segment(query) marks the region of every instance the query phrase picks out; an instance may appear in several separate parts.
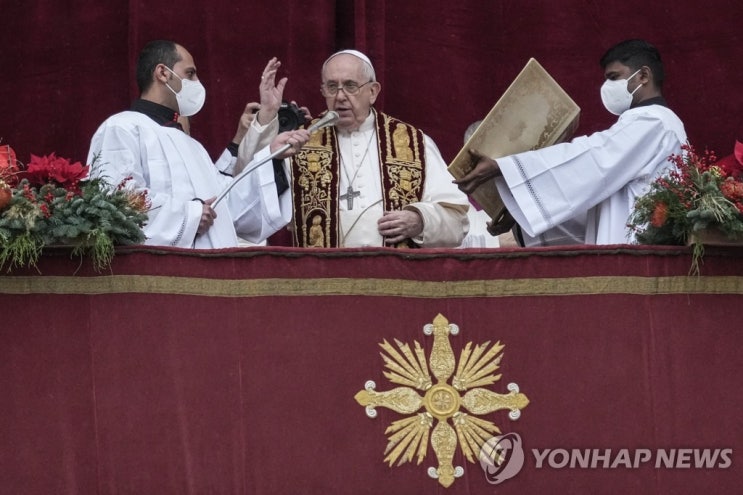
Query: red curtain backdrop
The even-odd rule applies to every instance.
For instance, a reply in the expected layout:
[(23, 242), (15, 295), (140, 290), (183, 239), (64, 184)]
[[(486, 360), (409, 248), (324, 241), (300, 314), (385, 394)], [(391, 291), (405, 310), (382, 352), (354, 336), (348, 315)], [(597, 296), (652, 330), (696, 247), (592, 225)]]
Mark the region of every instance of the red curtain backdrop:
[(366, 51), (375, 63), (383, 88), (377, 107), (416, 124), (433, 137), (448, 162), (459, 151), (466, 126), (484, 116), (531, 56), (541, 62), (582, 108), (580, 134), (608, 127), (614, 118), (603, 109), (597, 92), (603, 77), (597, 61), (608, 46), (627, 37), (644, 37), (660, 48), (667, 68), (666, 97), (684, 121), (692, 142), (701, 148), (710, 147), (722, 155), (729, 154), (742, 120), (743, 94), (739, 89), (739, 61), (743, 59), (740, 1), (726, 0), (660, 2), (579, 0), (522, 2), (517, 0), (429, 1), (339, 0), (229, 2), (222, 0), (203, 2), (123, 1), (30, 2), (7, 0), (2, 2), (3, 27), (0, 31), (0, 140), (15, 147), (20, 161), (27, 162), (31, 154), (56, 153), (79, 160), (86, 159), (90, 137), (106, 116), (127, 108), (137, 95), (133, 72), (136, 54), (145, 42), (158, 38), (171, 38), (185, 45), (194, 56), (207, 92), (207, 104), (193, 120), (193, 133), (215, 157), (233, 135), (243, 104), (256, 99), (260, 71), (272, 55), (283, 61), (282, 73), (290, 78), (285, 96), (310, 107), (316, 115), (325, 105), (319, 93), (319, 69), (326, 56), (337, 49), (353, 47)]
[[(606, 248), (597, 249), (445, 251), (248, 249), (207, 252), (138, 248), (119, 251), (110, 270), (99, 274), (64, 251), (48, 253), (36, 269), (0, 275), (0, 494), (273, 494), (464, 495), (571, 493), (652, 494), (738, 494), (743, 483), (740, 453), (743, 446), (740, 302), (743, 291), (743, 256), (737, 250), (708, 248), (701, 276), (687, 276), (691, 254), (684, 248)], [(428, 357), (433, 341), (421, 331), (440, 312), (461, 330), (449, 339), (457, 360), (464, 345), (500, 341), (505, 347), (497, 382), (484, 388), (503, 394), (511, 381), (531, 400), (515, 423), (502, 410), (482, 417), (522, 437), (527, 458), (519, 475), (496, 487), (488, 484), (479, 466), (468, 463), (458, 450), (454, 460), (466, 473), (447, 490), (426, 475), (426, 468), (437, 465), (430, 445), (423, 463), (391, 467), (383, 463), (387, 425), (406, 416), (381, 407), (372, 421), (353, 397), (372, 378), (381, 392), (395, 387), (384, 377), (379, 342), (420, 342)], [(655, 468), (653, 463), (612, 469), (538, 469), (530, 449), (630, 449), (733, 449), (728, 468)]]

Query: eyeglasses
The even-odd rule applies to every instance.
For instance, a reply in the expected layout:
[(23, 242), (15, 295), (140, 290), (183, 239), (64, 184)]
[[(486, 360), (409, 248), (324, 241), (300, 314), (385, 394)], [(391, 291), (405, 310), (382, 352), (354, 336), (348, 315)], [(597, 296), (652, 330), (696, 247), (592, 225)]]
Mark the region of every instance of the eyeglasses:
[(358, 94), (361, 88), (374, 81), (368, 81), (365, 83), (360, 85), (353, 81), (347, 81), (339, 85), (334, 82), (326, 83), (321, 86), (321, 91), (324, 96), (336, 96), (339, 90), (343, 90), (346, 95), (354, 95)]

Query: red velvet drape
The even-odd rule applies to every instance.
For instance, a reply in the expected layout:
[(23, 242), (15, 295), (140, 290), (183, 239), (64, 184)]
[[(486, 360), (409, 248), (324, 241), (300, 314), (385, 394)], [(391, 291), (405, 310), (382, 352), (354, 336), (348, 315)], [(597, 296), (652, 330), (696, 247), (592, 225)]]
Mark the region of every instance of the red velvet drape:
[(29, 155), (53, 152), (84, 161), (91, 135), (104, 118), (127, 107), (136, 94), (133, 73), (135, 55), (146, 41), (157, 38), (175, 39), (192, 51), (207, 91), (207, 105), (193, 121), (193, 133), (215, 157), (232, 136), (241, 110), (246, 102), (257, 98), (258, 75), (267, 60), (274, 55), (283, 60), (282, 74), (291, 78), (285, 94), (319, 113), (324, 103), (318, 92), (320, 63), (335, 49), (354, 47), (368, 52), (376, 65), (383, 88), (378, 107), (420, 126), (436, 140), (446, 160), (451, 160), (460, 147), (464, 129), (488, 111), (530, 56), (538, 59), (583, 108), (579, 134), (607, 127), (614, 119), (602, 108), (598, 93), (602, 77), (597, 61), (608, 46), (627, 37), (646, 37), (660, 48), (667, 67), (666, 98), (685, 122), (691, 140), (700, 147), (708, 146), (723, 155), (731, 152), (743, 105), (743, 93), (739, 89), (739, 62), (743, 57), (738, 0), (657, 2), (580, 0), (519, 2), (515, 0), (429, 1), (314, 0), (310, 2), (263, 0), (241, 3), (218, 0), (203, 2), (123, 1), (28, 2), (4, 0), (1, 7), (0, 52), (0, 139), (16, 148), (20, 161), (28, 161)]
[[(740, 300), (743, 293), (743, 255), (734, 249), (707, 249), (701, 277), (687, 275), (691, 255), (685, 248), (600, 248), (464, 251), (370, 249), (364, 250), (235, 249), (216, 252), (136, 248), (119, 251), (109, 272), (96, 273), (64, 251), (50, 252), (35, 269), (0, 275), (0, 493), (32, 495), (67, 494), (258, 494), (478, 495), (507, 494), (734, 494), (743, 486), (743, 468), (738, 460), (743, 446)], [(387, 425), (408, 416), (379, 407), (379, 417), (370, 420), (353, 397), (372, 378), (380, 391), (391, 390), (378, 344), (383, 341), (419, 342), (428, 356), (433, 343), (421, 330), (440, 312), (462, 331), (449, 339), (457, 359), (465, 345), (500, 341), (505, 347), (498, 382), (484, 387), (500, 394), (514, 381), (531, 400), (518, 421), (510, 422), (504, 410), (484, 415), (504, 431), (520, 433), (527, 453), (524, 468), (516, 477), (496, 487), (488, 484), (479, 466), (467, 463), (458, 449), (454, 461), (465, 468), (465, 475), (446, 490), (425, 474), (436, 461), (430, 446), (423, 463), (391, 467), (383, 463)], [(634, 468), (538, 469), (531, 449), (561, 449), (646, 449), (732, 449), (732, 466), (656, 468), (653, 461)]]

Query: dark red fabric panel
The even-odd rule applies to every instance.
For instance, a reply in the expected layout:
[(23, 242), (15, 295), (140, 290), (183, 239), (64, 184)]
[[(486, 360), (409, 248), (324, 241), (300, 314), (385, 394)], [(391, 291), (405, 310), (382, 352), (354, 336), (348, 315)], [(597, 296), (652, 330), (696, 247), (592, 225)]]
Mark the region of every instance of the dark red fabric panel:
[[(188, 296), (179, 301), (141, 296), (100, 296), (91, 315), (93, 348), (92, 352), (96, 383), (97, 417), (100, 426), (100, 476), (103, 493), (246, 493), (241, 469), (244, 453), (241, 395), (240, 345), (238, 319), (228, 325), (218, 312), (196, 304)], [(122, 332), (110, 330), (117, 327), (127, 328)]]
[[(688, 250), (624, 248), (500, 252), (418, 251), (407, 254), (392, 250), (307, 251), (274, 248), (197, 253), (179, 250), (121, 250), (109, 273), (96, 274), (59, 251), (41, 260), (39, 271), (18, 271), (0, 276), (0, 310), (15, 322), (0, 329), (0, 457), (3, 467), (0, 488), (10, 493), (390, 493), (494, 493), (478, 466), (468, 464), (457, 451), (454, 464), (465, 466), (466, 474), (446, 491), (425, 473), (436, 461), (430, 448), (423, 464), (390, 468), (382, 462), (387, 425), (402, 416), (383, 408), (372, 421), (352, 398), (371, 378), (381, 391), (393, 388), (384, 377), (378, 344), (383, 340), (419, 341), (428, 354), (432, 341), (421, 330), (440, 312), (462, 330), (450, 338), (456, 357), (467, 342), (501, 341), (505, 346), (501, 380), (489, 388), (504, 394), (508, 382), (516, 382), (531, 401), (518, 422), (510, 422), (503, 411), (486, 416), (503, 430), (520, 433), (526, 449), (565, 448), (724, 448), (741, 449), (739, 337), (740, 289), (701, 290), (709, 277), (743, 278), (743, 257), (734, 249), (709, 249), (698, 285), (690, 283), (688, 293), (664, 294), (662, 290), (631, 293), (562, 293), (554, 286), (551, 295), (448, 297), (453, 284), (477, 280), (529, 284), (553, 278), (565, 284), (602, 275), (624, 291), (624, 276), (687, 279)], [(741, 471), (735, 462), (730, 469), (537, 469), (530, 459), (518, 476), (496, 489), (502, 493), (615, 493), (733, 493), (741, 483)], [(124, 293), (90, 285), (89, 294), (11, 293), (14, 281), (44, 279), (58, 292), (73, 288), (55, 284), (105, 281), (113, 274), (151, 281), (152, 293)], [(316, 281), (317, 292), (227, 297), (209, 295), (209, 280), (248, 283), (272, 280)], [(441, 285), (441, 291), (394, 294), (394, 285), (376, 295), (319, 294), (326, 281), (431, 281)], [(164, 290), (151, 276), (180, 278)], [(202, 279), (192, 290), (202, 295), (175, 295), (182, 287)]]
[(743, 106), (743, 97), (732, 88), (737, 77), (735, 61), (743, 55), (740, 30), (728, 19), (740, 10), (733, 0), (716, 0), (702, 4), (688, 1), (665, 3), (579, 1), (554, 2), (546, 0), (525, 3), (511, 0), (498, 2), (480, 0), (472, 2), (429, 4), (424, 8), (414, 2), (386, 2), (386, 9), (366, 9), (367, 23), (384, 26), (370, 49), (374, 60), (381, 59), (384, 68), (381, 100), (387, 112), (415, 122), (436, 140), (445, 158), (451, 160), (460, 148), (464, 131), (471, 122), (482, 118), (502, 94), (531, 56), (536, 58), (581, 107), (581, 122), (577, 135), (603, 130), (616, 120), (602, 106), (599, 94), (603, 74), (598, 61), (609, 46), (628, 38), (646, 38), (658, 47), (665, 63), (667, 76), (664, 92), (671, 106), (684, 121), (691, 141), (700, 148), (709, 147), (723, 156), (732, 152), (736, 132), (743, 120), (735, 109)]
[(743, 106), (743, 94), (737, 90), (737, 61), (743, 58), (743, 45), (737, 24), (731, 21), (741, 11), (735, 0), (661, 2), (572, 0), (561, 2), (542, 0), (530, 2), (480, 0), (469, 2), (430, 1), (426, 3), (357, 0), (351, 3), (325, 0), (307, 5), (286, 1), (260, 1), (242, 5), (227, 1), (171, 3), (167, 2), (79, 1), (72, 4), (4, 1), (2, 14), (9, 28), (0, 30), (1, 59), (0, 96), (3, 105), (0, 138), (16, 148), (20, 161), (27, 162), (30, 154), (56, 153), (84, 161), (92, 134), (104, 118), (127, 107), (136, 94), (133, 72), (135, 56), (146, 40), (171, 37), (183, 43), (193, 54), (207, 90), (207, 104), (193, 120), (193, 132), (215, 158), (235, 133), (237, 119), (246, 102), (257, 99), (258, 76), (269, 57), (276, 55), (284, 62), (281, 72), (290, 78), (286, 96), (310, 107), (316, 115), (325, 105), (318, 91), (320, 65), (336, 49), (354, 47), (367, 51), (376, 64), (383, 89), (379, 99), (380, 109), (416, 124), (435, 139), (447, 161), (460, 149), (464, 129), (487, 112), (531, 56), (538, 59), (582, 108), (580, 134), (606, 128), (614, 119), (601, 106), (598, 90), (602, 80), (597, 61), (607, 47), (623, 39), (642, 36), (657, 44), (667, 65), (666, 97), (685, 122), (691, 141), (701, 148), (708, 146), (722, 155), (730, 154), (741, 120), (737, 110)]
[(63, 299), (46, 296), (16, 296), (3, 294), (0, 298), (3, 318), (0, 327), (0, 463), (0, 493), (97, 493), (98, 451), (94, 378), (91, 357), (89, 297), (71, 296)]
[[(234, 248), (210, 250), (193, 250), (176, 248), (134, 246), (117, 248), (115, 262), (104, 274), (115, 275), (138, 272), (142, 256), (152, 260), (147, 266), (147, 275), (211, 278), (226, 279), (245, 279), (247, 266), (251, 278), (295, 277), (297, 260), (301, 259), (303, 273), (311, 278), (358, 277), (360, 272), (371, 278), (431, 281), (443, 279), (461, 281), (485, 279), (537, 278), (607, 276), (650, 276), (659, 273), (687, 274), (692, 264), (692, 251), (691, 247), (622, 245), (598, 246), (578, 246), (562, 248), (537, 248), (469, 249), (465, 250), (433, 249), (398, 250), (390, 248), (308, 249), (283, 247), (257, 248)], [(90, 261), (71, 257), (69, 250), (62, 248), (47, 248), (36, 269), (14, 270), (9, 276), (36, 274), (55, 276), (95, 277), (103, 275), (94, 271)], [(708, 245), (700, 265), (702, 274), (708, 276), (741, 276), (743, 269), (736, 261), (738, 257), (736, 250)], [(396, 272), (380, 271), (375, 268), (394, 262)]]

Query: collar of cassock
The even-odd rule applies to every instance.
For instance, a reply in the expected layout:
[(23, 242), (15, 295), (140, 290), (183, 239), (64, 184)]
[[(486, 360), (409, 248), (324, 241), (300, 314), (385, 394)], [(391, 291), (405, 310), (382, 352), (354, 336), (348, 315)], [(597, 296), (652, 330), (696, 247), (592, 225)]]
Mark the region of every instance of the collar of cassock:
[(183, 131), (182, 125), (178, 122), (179, 114), (168, 107), (158, 104), (148, 100), (138, 99), (132, 103), (130, 110), (144, 114), (151, 118), (157, 123), (163, 126), (170, 127), (174, 127)]
[(375, 113), (370, 109), (369, 115), (365, 119), (362, 123), (359, 128), (353, 131), (345, 131), (337, 130), (338, 134), (342, 136), (349, 136), (355, 132), (364, 133), (376, 129)]
[(668, 107), (666, 100), (661, 95), (656, 97), (650, 98), (638, 103), (634, 106), (632, 108), (647, 106), (656, 104), (661, 106)]

